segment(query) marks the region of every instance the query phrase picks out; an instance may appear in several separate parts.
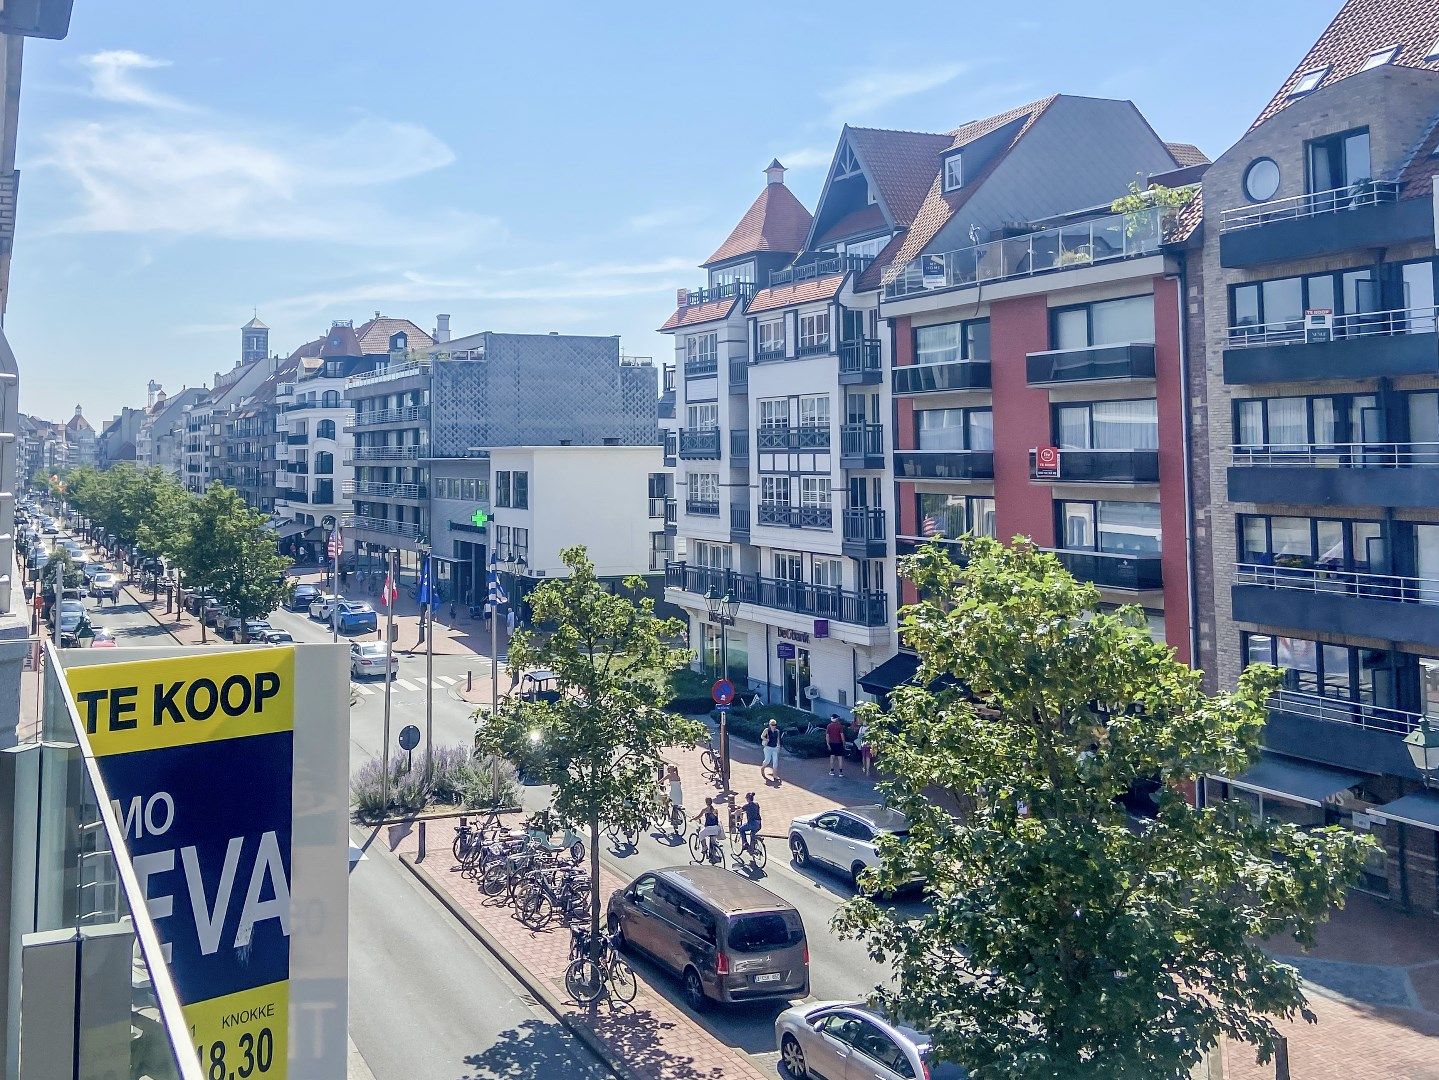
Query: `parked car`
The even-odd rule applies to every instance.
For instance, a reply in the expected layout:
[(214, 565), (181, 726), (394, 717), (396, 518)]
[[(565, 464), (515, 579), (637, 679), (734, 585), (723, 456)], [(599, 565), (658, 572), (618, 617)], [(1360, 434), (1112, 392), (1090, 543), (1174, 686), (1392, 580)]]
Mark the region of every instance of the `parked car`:
[(862, 1077), (878, 1080), (961, 1080), (968, 1075), (963, 1067), (947, 1063), (931, 1064), (932, 1040), (919, 1030), (890, 1022), (885, 1016), (863, 1005), (841, 1002), (819, 1002), (796, 1006), (783, 1011), (775, 1021), (776, 1044), (786, 1071), (797, 1080), (807, 1077), (841, 1078)]
[(731, 1002), (773, 998), (800, 999), (809, 993), (809, 952), (802, 919), (792, 904), (754, 882), (716, 866), (669, 867), (639, 875), (631, 884), (614, 892), (608, 902), (607, 923), (612, 933), (618, 933), (624, 946), (641, 950), (682, 979), (686, 1002), (698, 1011), (710, 1001)]
[(339, 632), (347, 634), (374, 632), (378, 630), (378, 616), (373, 606), (366, 602), (341, 601), (339, 605), (339, 613), (337, 624)]
[(92, 580), (98, 573), (105, 572), (109, 569), (103, 562), (96, 560), (86, 562), (82, 568), (82, 571), (86, 577)]
[(323, 621), (328, 621), (330, 617), (332, 606), (342, 598), (334, 594), (320, 593), (309, 606), (309, 614), (310, 618)]
[(295, 640), (291, 633), (273, 628), (263, 633), (255, 636), (252, 640), (258, 643), (262, 642), (269, 645), (293, 644)]
[(319, 587), (308, 584), (299, 584), (294, 587), (287, 605), (290, 611), (308, 611), (312, 603), (324, 595)]
[[(350, 664), (352, 677), (357, 679), (363, 677), (384, 677), (386, 666), (386, 646), (382, 643), (363, 643), (353, 642), (350, 648)], [(390, 677), (394, 677), (398, 674), (399, 658), (392, 655), (389, 659)]]
[(804, 866), (812, 862), (825, 865), (846, 874), (858, 889), (861, 874), (867, 868), (878, 864), (877, 840), (880, 835), (908, 837), (909, 823), (901, 813), (880, 805), (864, 805), (832, 810), (796, 818), (789, 829), (789, 843), (792, 860), (796, 866)]
[(213, 627), (217, 625), (217, 621), (226, 609), (215, 598), (208, 598), (202, 609), (202, 618), (205, 625)]
[[(260, 636), (275, 629), (267, 619), (249, 619), (244, 621), (245, 641), (252, 642), (258, 640)], [(222, 636), (227, 637), (231, 642), (241, 643), (241, 621), (236, 619), (228, 623), (225, 629), (221, 631)]]
[(89, 648), (113, 648), (119, 646), (111, 632), (102, 628), (96, 627), (94, 630), (94, 635)]
[(78, 643), (78, 633), (85, 622), (87, 613), (83, 602), (78, 600), (62, 600), (59, 612), (56, 628), (60, 646), (64, 648), (72, 647)]
[(113, 573), (102, 571), (91, 576), (89, 586), (91, 597), (101, 597), (118, 598), (119, 588), (118, 580)]
[(202, 591), (186, 592), (184, 604), (186, 610), (192, 615), (199, 616), (208, 602), (211, 602), (214, 598), (210, 593)]

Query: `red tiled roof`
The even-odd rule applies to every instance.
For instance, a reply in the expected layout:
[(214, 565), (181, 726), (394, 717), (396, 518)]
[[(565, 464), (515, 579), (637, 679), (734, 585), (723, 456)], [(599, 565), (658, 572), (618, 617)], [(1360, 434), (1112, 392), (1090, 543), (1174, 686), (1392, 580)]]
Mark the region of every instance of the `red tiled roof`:
[(846, 215), (831, 226), (815, 240), (812, 247), (821, 248), (828, 244), (847, 237), (875, 231), (888, 231), (888, 226), (881, 209), (878, 205), (870, 205)]
[(783, 183), (768, 183), (724, 242), (702, 265), (706, 267), (736, 257), (759, 252), (776, 252), (796, 254), (804, 250), (812, 220), (811, 214)]
[(951, 133), (951, 145), (946, 149), (957, 149), (982, 136), (1019, 120), (1023, 120), (1007, 146), (1001, 148), (977, 178), (966, 177), (967, 183), (955, 192), (943, 193), (937, 161), (922, 205), (908, 231), (897, 235), (881, 252), (856, 286), (865, 290), (878, 288), (890, 267), (901, 267), (916, 257), (978, 188), (980, 181), (1002, 162), (1011, 148), (1026, 134), (1037, 120), (1059, 95), (1050, 96), (988, 118), (963, 125)]
[(804, 303), (830, 299), (837, 295), (847, 275), (835, 274), (794, 284), (767, 288), (757, 291), (746, 309), (748, 315)]
[(953, 145), (952, 135), (893, 130), (846, 127), (846, 134), (855, 153), (860, 159), (877, 190), (876, 194), (888, 210), (897, 228), (909, 227), (922, 205), (939, 166), (939, 156)]
[(1322, 68), (1328, 69), (1315, 89), (1322, 89), (1359, 72), (1368, 57), (1375, 51), (1397, 45), (1402, 46), (1392, 63), (1396, 65), (1439, 71), (1439, 59), (1428, 59), (1439, 37), (1439, 0), (1348, 0), (1256, 120), (1250, 130), (1272, 117), (1297, 98), (1290, 98), (1290, 89), (1307, 73)]
[(659, 333), (727, 318), (737, 301), (737, 297), (729, 297), (700, 304), (678, 308), (660, 328)]
[(1193, 199), (1180, 210), (1172, 230), (1165, 240), (1170, 243), (1178, 243), (1189, 239), (1203, 220), (1203, 193), (1202, 186)]
[(436, 343), (430, 335), (408, 319), (377, 316), (354, 330), (364, 355), (387, 354), (389, 350), (389, 340), (393, 334), (403, 331), (407, 336), (409, 349), (427, 349)]
[(1210, 160), (1196, 145), (1188, 143), (1164, 142), (1165, 146), (1179, 167), (1186, 167), (1202, 164), (1208, 164)]

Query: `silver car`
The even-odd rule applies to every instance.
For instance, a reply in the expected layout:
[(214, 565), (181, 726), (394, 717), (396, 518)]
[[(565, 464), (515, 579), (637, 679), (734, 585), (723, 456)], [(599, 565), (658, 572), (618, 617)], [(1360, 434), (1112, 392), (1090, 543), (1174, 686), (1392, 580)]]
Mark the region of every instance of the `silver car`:
[(880, 805), (850, 806), (795, 818), (788, 831), (792, 863), (800, 867), (813, 863), (826, 865), (846, 875), (857, 889), (864, 870), (880, 863), (877, 842), (880, 835), (891, 835), (905, 840), (909, 832), (909, 821), (899, 812)]
[(785, 1070), (796, 1080), (813, 1077), (825, 1080), (961, 1080), (968, 1074), (961, 1066), (930, 1063), (931, 1039), (918, 1030), (893, 1023), (863, 1004), (829, 1001), (796, 1006), (781, 1013), (775, 1023), (776, 1041)]

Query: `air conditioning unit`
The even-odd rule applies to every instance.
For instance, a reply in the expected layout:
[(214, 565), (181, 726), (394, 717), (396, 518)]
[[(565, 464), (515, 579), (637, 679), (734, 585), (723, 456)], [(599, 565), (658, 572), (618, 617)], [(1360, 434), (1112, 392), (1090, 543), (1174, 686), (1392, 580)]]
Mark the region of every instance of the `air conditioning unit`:
[(819, 688), (813, 685), (811, 685), (806, 687), (804, 692), (806, 699), (813, 701), (820, 697), (820, 692)]

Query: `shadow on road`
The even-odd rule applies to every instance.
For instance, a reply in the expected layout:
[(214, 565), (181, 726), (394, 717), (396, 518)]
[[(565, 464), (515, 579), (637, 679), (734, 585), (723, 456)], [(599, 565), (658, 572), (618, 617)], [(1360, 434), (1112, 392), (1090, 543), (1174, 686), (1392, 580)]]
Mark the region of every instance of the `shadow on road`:
[[(752, 1002), (729, 1004), (712, 1003), (704, 1012), (697, 1014), (685, 1004), (680, 981), (633, 948), (626, 948), (626, 959), (647, 986), (704, 1027), (724, 1044), (748, 1054), (761, 1054), (774, 1052), (774, 1020), (791, 1003), (783, 1001)], [(645, 1061), (658, 1061), (660, 1052), (656, 1046), (645, 1047), (641, 1038), (635, 1048)], [(648, 1026), (662, 1023), (643, 1010), (639, 1010), (625, 1016), (643, 1018)], [(650, 1075), (679, 1076), (699, 1076), (710, 1074), (698, 1072), (661, 1072), (657, 1070)], [(618, 1038), (628, 1041), (631, 1036), (626, 1027), (617, 1026)], [(626, 1052), (621, 1055), (627, 1061), (631, 1060)], [(606, 1015), (602, 1008), (599, 1017)]]
[[(463, 1061), (470, 1071), (461, 1074), (458, 1080), (550, 1080), (573, 1073), (576, 1059), (576, 1044), (573, 1036), (558, 1023), (534, 1019), (497, 1033), (493, 1046), (483, 1052), (467, 1055)], [(607, 1075), (597, 1062), (589, 1073), (595, 1077)]]

